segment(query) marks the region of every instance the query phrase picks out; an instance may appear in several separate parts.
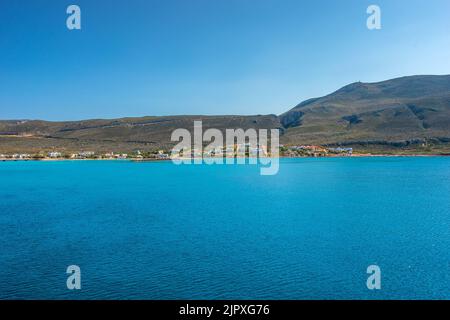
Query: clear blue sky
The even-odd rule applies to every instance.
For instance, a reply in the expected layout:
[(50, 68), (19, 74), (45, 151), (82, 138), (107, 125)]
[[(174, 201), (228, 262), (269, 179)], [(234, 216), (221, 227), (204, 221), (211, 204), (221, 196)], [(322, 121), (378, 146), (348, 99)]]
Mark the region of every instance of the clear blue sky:
[[(309, 0), (130, 0), (126, 1), (74, 0), (0, 0), (0, 119), (27, 119), (70, 120), (92, 118), (110, 118), (127, 116), (189, 114), (280, 114), (305, 99), (330, 93), (342, 86), (355, 81), (373, 82), (400, 76), (418, 74), (450, 74), (450, 1), (446, 0)], [(372, 32), (366, 28), (366, 7), (375, 3), (382, 8), (382, 30)], [(71, 4), (80, 5), (82, 13), (82, 31), (69, 31), (66, 27), (66, 7)]]

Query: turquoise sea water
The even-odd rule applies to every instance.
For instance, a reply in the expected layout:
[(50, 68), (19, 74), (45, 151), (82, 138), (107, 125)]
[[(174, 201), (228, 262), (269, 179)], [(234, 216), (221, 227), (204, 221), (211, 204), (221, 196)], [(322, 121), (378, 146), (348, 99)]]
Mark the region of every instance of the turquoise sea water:
[[(366, 158), (282, 159), (278, 176), (260, 176), (258, 167), (253, 165), (186, 165), (176, 166), (169, 162), (136, 163), (121, 161), (0, 162), (0, 299), (43, 299), (317, 299), (450, 299), (450, 158), (429, 157), (425, 158)], [(373, 264), (380, 266), (382, 274), (382, 290), (371, 291), (366, 288), (367, 267)], [(73, 264), (80, 266), (82, 289), (71, 291), (66, 288), (66, 267)]]

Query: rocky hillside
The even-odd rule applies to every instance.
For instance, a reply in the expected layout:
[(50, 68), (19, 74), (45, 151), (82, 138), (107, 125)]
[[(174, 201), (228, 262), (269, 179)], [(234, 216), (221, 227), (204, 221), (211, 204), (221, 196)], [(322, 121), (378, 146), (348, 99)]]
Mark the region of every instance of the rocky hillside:
[(418, 76), (406, 77), (375, 83), (363, 83), (359, 82), (348, 85), (327, 96), (305, 101), (280, 116), (280, 121), (287, 130), (284, 136), (284, 141), (288, 143), (341, 144), (367, 143), (380, 144), (404, 145), (413, 142), (430, 140), (445, 142), (450, 142), (450, 75), (444, 76)]
[(49, 150), (56, 149), (64, 151), (72, 151), (89, 150), (101, 152), (117, 151), (129, 152), (135, 150), (147, 150), (157, 148), (167, 148), (174, 144), (171, 140), (171, 133), (178, 128), (185, 128), (192, 132), (194, 120), (202, 120), (204, 130), (211, 128), (217, 128), (223, 131), (228, 128), (241, 128), (245, 129), (252, 128), (282, 128), (277, 115), (238, 116), (230, 115), (228, 116), (178, 116), (156, 117), (125, 118), (109, 120), (94, 120), (63, 122), (52, 122), (36, 120), (30, 121), (25, 120), (7, 121), (0, 121), (0, 153), (23, 152), (38, 152), (42, 150)]

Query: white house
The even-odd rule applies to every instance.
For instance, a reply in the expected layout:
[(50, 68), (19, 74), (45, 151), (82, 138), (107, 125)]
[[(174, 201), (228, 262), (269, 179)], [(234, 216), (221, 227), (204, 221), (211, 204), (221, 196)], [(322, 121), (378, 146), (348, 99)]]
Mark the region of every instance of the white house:
[(63, 155), (59, 152), (49, 152), (48, 155), (48, 157), (53, 158), (58, 158), (62, 156)]

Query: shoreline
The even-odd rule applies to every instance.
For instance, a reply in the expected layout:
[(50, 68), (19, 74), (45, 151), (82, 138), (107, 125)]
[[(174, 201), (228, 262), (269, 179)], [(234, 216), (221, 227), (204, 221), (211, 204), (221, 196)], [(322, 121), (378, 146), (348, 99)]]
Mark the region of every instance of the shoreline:
[[(401, 157), (450, 157), (450, 154), (354, 154), (350, 156), (348, 155), (342, 155), (320, 156), (316, 157), (312, 156), (297, 157), (281, 156), (277, 158), (284, 159), (312, 159), (335, 158), (357, 158), (372, 157), (376, 158), (385, 157), (390, 157), (394, 158)], [(134, 158), (120, 159), (67, 159), (61, 158), (54, 159), (50, 158), (36, 159), (22, 159), (0, 158), (0, 162), (13, 162), (30, 161), (37, 162), (44, 161), (42, 162), (71, 161), (120, 161), (143, 162), (151, 162), (170, 161), (174, 159), (156, 159), (150, 158), (138, 159)], [(179, 158), (176, 160), (189, 160), (200, 159), (198, 158)], [(216, 159), (214, 158), (199, 158), (202, 159)], [(236, 159), (240, 157), (236, 157), (232, 159)], [(243, 157), (246, 159), (251, 157)], [(263, 157), (269, 159), (271, 157)]]

